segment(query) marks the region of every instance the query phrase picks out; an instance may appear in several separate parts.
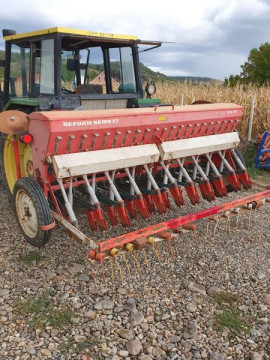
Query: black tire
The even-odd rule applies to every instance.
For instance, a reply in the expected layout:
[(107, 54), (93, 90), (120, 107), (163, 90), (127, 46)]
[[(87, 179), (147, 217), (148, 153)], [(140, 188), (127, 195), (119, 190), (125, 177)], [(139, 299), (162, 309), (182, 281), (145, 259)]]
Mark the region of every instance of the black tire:
[(13, 203), (19, 227), (27, 242), (33, 246), (39, 248), (45, 245), (49, 240), (51, 236), (51, 230), (42, 230), (41, 227), (52, 224), (52, 220), (49, 205), (41, 187), (34, 179), (26, 177), (27, 178), (20, 178), (15, 184), (13, 194)]

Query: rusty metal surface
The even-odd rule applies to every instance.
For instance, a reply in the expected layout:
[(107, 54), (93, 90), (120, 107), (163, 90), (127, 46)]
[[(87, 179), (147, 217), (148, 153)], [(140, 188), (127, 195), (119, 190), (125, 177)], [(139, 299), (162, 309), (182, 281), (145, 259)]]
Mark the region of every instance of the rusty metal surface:
[(28, 115), (23, 112), (15, 110), (8, 110), (1, 113), (0, 114), (0, 132), (12, 135), (20, 134), (27, 131), (28, 129), (28, 125), (29, 125), (27, 116)]

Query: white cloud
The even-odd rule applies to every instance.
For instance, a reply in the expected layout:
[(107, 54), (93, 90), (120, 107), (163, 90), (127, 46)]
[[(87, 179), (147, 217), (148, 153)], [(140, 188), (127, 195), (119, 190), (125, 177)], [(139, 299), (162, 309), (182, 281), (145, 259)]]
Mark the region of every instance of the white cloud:
[(266, 11), (268, 7), (266, 4), (259, 0), (240, 0), (234, 1), (236, 0), (230, 0), (219, 14), (215, 17), (215, 21), (218, 22), (226, 22), (232, 20), (236, 20), (243, 17), (248, 19), (251, 18), (255, 18), (261, 15)]
[[(264, 0), (170, 0), (161, 3), (151, 0), (138, 0), (134, 3), (121, 0), (110, 1), (106, 0), (96, 1), (83, 0), (76, 2), (72, 0), (48, 0), (41, 2), (30, 0), (22, 0), (13, 7), (11, 16), (10, 12), (1, 12), (0, 19), (2, 27), (15, 29), (19, 32), (31, 31), (54, 26), (59, 26), (98, 31), (138, 35), (142, 39), (172, 41), (174, 44), (164, 44), (160, 49), (145, 53), (142, 57), (152, 68), (156, 67), (168, 74), (187, 74), (217, 77), (221, 78), (240, 71), (240, 66), (248, 55), (249, 50), (269, 40), (270, 36), (270, 27), (269, 23), (270, 11), (270, 5)], [(5, 0), (0, 0), (1, 8), (6, 8)]]

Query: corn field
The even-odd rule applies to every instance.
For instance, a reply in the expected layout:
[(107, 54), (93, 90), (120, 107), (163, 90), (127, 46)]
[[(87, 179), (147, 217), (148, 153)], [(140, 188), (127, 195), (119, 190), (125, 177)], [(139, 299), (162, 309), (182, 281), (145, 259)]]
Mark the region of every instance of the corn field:
[(260, 137), (264, 131), (270, 130), (270, 87), (258, 87), (250, 85), (239, 85), (233, 88), (225, 87), (218, 82), (193, 84), (189, 82), (178, 83), (174, 82), (161, 82), (156, 84), (157, 88), (156, 97), (161, 98), (162, 102), (163, 103), (179, 105), (183, 95), (184, 105), (188, 105), (198, 100), (206, 100), (215, 103), (234, 103), (243, 106), (243, 116), (241, 121), (237, 128), (241, 135), (245, 140), (247, 137), (252, 97), (255, 97), (255, 102), (252, 135), (252, 139), (256, 139)]

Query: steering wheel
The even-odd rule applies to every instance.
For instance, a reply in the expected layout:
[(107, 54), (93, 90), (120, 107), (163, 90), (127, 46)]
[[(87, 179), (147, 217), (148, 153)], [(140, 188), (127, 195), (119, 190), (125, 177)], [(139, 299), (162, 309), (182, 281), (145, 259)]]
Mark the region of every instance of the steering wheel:
[(65, 94), (73, 94), (76, 92), (69, 90), (63, 86), (61, 88), (62, 93)]

